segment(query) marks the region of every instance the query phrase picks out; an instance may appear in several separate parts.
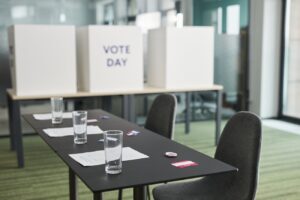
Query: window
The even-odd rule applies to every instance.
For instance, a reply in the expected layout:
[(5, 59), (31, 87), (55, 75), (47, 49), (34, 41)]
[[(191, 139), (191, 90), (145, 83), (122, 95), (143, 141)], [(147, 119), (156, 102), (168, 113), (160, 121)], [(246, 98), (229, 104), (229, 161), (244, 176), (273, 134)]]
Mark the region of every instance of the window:
[(238, 5), (232, 5), (227, 7), (227, 14), (226, 19), (227, 17), (226, 24), (226, 33), (228, 34), (237, 35), (239, 34), (240, 26), (240, 6)]
[(283, 60), (282, 87), (282, 93), (281, 98), (282, 102), (280, 110), (283, 117), (288, 117), (293, 118), (300, 119), (300, 65), (300, 56), (299, 58), (300, 50), (300, 22), (299, 24), (300, 16), (300, 0), (286, 0), (285, 3), (285, 14), (284, 19), (285, 23), (284, 32), (284, 45)]

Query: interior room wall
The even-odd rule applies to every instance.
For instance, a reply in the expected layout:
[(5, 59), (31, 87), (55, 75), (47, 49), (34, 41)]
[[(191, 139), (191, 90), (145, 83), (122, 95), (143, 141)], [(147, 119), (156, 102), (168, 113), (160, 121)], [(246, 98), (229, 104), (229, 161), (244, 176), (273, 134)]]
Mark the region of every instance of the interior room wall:
[(252, 0), (250, 7), (250, 39), (249, 43), (250, 47), (249, 58), (250, 71), (249, 84), (250, 97), (249, 99), (250, 103), (249, 107), (251, 111), (255, 112), (263, 118), (277, 117), (278, 113), (279, 93), (279, 82), (280, 60), (280, 53), (281, 21), (282, 4), (281, 0), (268, 0), (264, 1), (258, 0)]
[(181, 0), (182, 8), (183, 17), (184, 22), (184, 26), (192, 26), (193, 24), (193, 0)]
[(261, 96), (260, 87), (262, 78), (261, 77), (261, 70), (262, 50), (261, 46), (263, 38), (262, 35), (263, 29), (263, 25), (262, 21), (263, 17), (263, 9), (264, 3), (260, 0), (252, 0), (250, 4), (250, 20), (249, 29), (250, 33), (249, 34), (249, 107), (250, 111), (260, 114), (260, 109), (261, 105), (260, 102)]

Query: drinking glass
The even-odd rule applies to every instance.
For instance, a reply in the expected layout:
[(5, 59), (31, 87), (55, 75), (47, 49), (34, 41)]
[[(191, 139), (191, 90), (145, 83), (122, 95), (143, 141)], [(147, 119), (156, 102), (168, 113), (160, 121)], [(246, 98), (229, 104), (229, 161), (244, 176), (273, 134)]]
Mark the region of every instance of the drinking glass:
[(73, 120), (74, 138), (74, 143), (77, 144), (83, 144), (87, 143), (87, 111), (74, 111), (72, 112)]
[(61, 97), (51, 97), (51, 106), (52, 120), (52, 124), (58, 124), (62, 123), (63, 119), (63, 113), (64, 109), (63, 98)]
[(123, 132), (119, 130), (109, 130), (104, 132), (104, 140), (105, 160), (105, 170), (107, 174), (118, 174), (122, 172), (122, 157), (123, 137)]

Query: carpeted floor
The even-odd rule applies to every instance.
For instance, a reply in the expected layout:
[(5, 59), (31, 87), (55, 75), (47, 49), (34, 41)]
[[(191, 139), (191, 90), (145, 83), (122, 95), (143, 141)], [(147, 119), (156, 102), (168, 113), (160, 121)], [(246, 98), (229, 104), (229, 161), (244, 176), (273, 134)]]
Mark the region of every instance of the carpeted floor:
[[(23, 169), (16, 168), (16, 160), (15, 153), (9, 150), (9, 142), (8, 138), (0, 138), (0, 200), (52, 200), (56, 199), (63, 200), (68, 200), (68, 172), (66, 166), (38, 136), (26, 136), (24, 139), (24, 144), (26, 167)], [(260, 168), (260, 180), (256, 199), (273, 200), (300, 200), (300, 136), (265, 127), (263, 129), (263, 141)], [(215, 148), (213, 145), (214, 137), (214, 126), (213, 122), (199, 122), (191, 124), (191, 134), (187, 135), (183, 133), (184, 128), (183, 124), (176, 125), (176, 130), (175, 139), (180, 142), (209, 155), (213, 155)], [(83, 183), (79, 183), (79, 200), (92, 199), (92, 195)], [(117, 199), (117, 192), (109, 192), (104, 194), (104, 199)], [(123, 199), (132, 199), (132, 190), (128, 189), (124, 191)]]

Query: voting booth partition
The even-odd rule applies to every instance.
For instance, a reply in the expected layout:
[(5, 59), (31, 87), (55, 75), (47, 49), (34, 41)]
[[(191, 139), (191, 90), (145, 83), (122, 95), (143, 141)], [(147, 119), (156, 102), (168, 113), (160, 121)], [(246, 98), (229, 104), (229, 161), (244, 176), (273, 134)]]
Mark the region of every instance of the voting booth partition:
[(114, 91), (138, 90), (143, 88), (143, 54), (142, 35), (141, 31), (138, 27), (130, 26), (108, 26), (93, 25), (89, 26), (83, 27), (77, 29), (76, 37), (77, 39), (77, 53), (78, 89), (81, 91), (95, 92)]
[[(93, 25), (77, 28), (73, 26), (61, 25), (15, 25), (8, 28), (12, 82), (15, 94), (20, 96), (33, 95), (73, 93), (78, 91), (95, 92), (140, 90), (144, 87), (143, 58), (143, 43), (141, 29), (135, 26), (111, 26)], [(179, 88), (196, 87), (202, 85), (213, 85), (214, 33), (213, 27), (185, 27), (181, 28), (168, 27), (149, 30), (148, 48), (147, 83), (152, 86), (164, 88)]]
[(169, 27), (154, 29), (149, 31), (148, 46), (148, 57), (147, 76), (148, 84), (153, 86), (167, 88), (179, 88), (196, 87), (200, 85), (213, 85), (214, 71), (214, 31), (213, 27), (185, 27), (181, 28)]
[(8, 28), (8, 35), (10, 54), (10, 64), (12, 83), (13, 89), (16, 95), (24, 96), (31, 95), (56, 94), (63, 93), (74, 93), (77, 91), (76, 84), (76, 50), (75, 27), (73, 26), (57, 25), (14, 25)]

